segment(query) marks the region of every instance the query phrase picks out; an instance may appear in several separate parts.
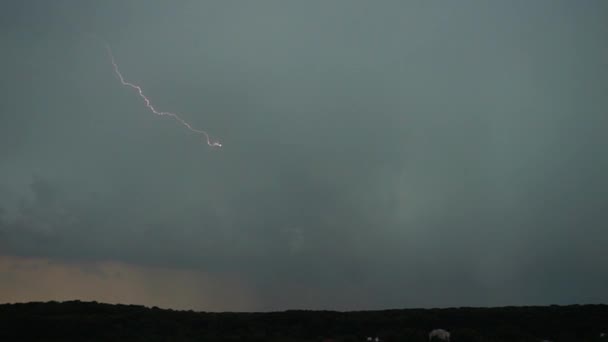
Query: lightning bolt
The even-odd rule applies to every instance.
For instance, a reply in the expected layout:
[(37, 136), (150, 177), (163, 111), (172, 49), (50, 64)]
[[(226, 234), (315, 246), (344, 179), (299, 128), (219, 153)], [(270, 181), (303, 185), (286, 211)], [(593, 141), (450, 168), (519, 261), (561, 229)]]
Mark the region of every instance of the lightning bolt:
[(130, 82), (126, 81), (119, 69), (111, 49), (109, 45), (105, 45), (112, 64), (113, 66), (114, 72), (119, 79), (123, 86), (126, 86), (134, 89), (143, 100), (147, 108), (153, 113), (160, 116), (167, 116), (171, 117), (177, 121), (189, 130), (195, 133), (204, 135), (207, 145), (213, 148), (221, 148), (222, 144), (218, 141), (213, 141), (209, 135), (206, 131), (193, 128), (189, 123), (176, 114), (171, 112), (158, 111), (152, 104), (148, 97), (144, 94), (142, 88), (139, 86)]

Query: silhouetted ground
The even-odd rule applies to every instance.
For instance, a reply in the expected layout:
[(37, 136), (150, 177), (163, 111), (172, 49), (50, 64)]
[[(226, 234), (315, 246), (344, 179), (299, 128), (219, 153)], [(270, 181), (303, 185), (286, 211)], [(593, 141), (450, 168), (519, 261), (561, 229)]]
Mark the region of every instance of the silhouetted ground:
[(267, 313), (214, 313), (166, 310), (133, 305), (114, 305), (91, 302), (70, 301), (61, 303), (55, 302), (0, 305), (0, 341), (230, 341), (322, 341), (329, 339), (336, 341), (365, 341), (368, 336), (379, 337), (381, 341), (428, 341), (428, 332), (435, 328), (444, 328), (452, 333), (452, 342), (471, 341), (540, 341), (544, 339), (555, 341), (608, 341), (599, 337), (601, 332), (608, 332), (608, 305), (587, 305), (531, 307), (421, 309), (347, 312), (317, 311), (291, 311)]

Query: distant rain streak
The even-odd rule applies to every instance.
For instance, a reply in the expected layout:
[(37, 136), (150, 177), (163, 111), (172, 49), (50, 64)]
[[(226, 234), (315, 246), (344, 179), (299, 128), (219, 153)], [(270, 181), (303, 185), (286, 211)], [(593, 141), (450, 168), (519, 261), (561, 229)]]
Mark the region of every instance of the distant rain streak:
[(183, 119), (178, 115), (174, 113), (170, 112), (159, 111), (155, 109), (148, 97), (145, 96), (141, 87), (135, 84), (129, 82), (125, 80), (118, 67), (111, 49), (109, 45), (106, 46), (107, 51), (114, 69), (115, 74), (117, 75), (122, 85), (127, 86), (137, 91), (139, 95), (144, 101), (147, 108), (153, 113), (160, 116), (169, 116), (175, 119), (189, 130), (195, 133), (204, 135), (206, 140), (207, 145), (213, 148), (221, 148), (222, 144), (218, 141), (213, 141), (209, 135), (206, 131), (193, 128), (188, 122)]

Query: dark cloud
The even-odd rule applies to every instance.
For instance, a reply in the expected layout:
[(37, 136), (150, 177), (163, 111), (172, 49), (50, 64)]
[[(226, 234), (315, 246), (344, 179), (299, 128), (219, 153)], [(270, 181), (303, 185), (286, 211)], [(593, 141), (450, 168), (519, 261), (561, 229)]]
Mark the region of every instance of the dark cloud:
[[(602, 252), (607, 241), (605, 205), (608, 201), (606, 118), (608, 6), (599, 0), (576, 6), (564, 1), (489, 3), (372, 3), (364, 1), (286, 3), (121, 1), (82, 5), (76, 1), (5, 2), (0, 33), (3, 42), (0, 117), (0, 251), (5, 255), (91, 262), (109, 260), (151, 267), (194, 270), (216, 275), (235, 271), (257, 293), (259, 309), (304, 307), (344, 309), (421, 306), (531, 304), (606, 301), (607, 268)], [(223, 142), (225, 148), (215, 152), (173, 120), (152, 115), (132, 90), (121, 86), (114, 76), (101, 40), (109, 42), (125, 77), (141, 85), (159, 110), (174, 111)]]

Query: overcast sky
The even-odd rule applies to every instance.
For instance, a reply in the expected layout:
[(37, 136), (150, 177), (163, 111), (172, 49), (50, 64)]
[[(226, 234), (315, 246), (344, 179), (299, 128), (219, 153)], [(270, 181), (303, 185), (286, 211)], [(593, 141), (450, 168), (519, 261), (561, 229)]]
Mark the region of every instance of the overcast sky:
[[(205, 310), (360, 309), (590, 303), (608, 302), (608, 38), (608, 1), (484, 1), (365, 1), (361, 0), (259, 1), (142, 0), (138, 1), (39, 1), (2, 1), (0, 13), (0, 302), (73, 298)], [(170, 118), (153, 115), (135, 91), (120, 84), (104, 47), (108, 43), (126, 80), (140, 85), (157, 110), (173, 112), (223, 143), (222, 149), (210, 149), (202, 138)]]

